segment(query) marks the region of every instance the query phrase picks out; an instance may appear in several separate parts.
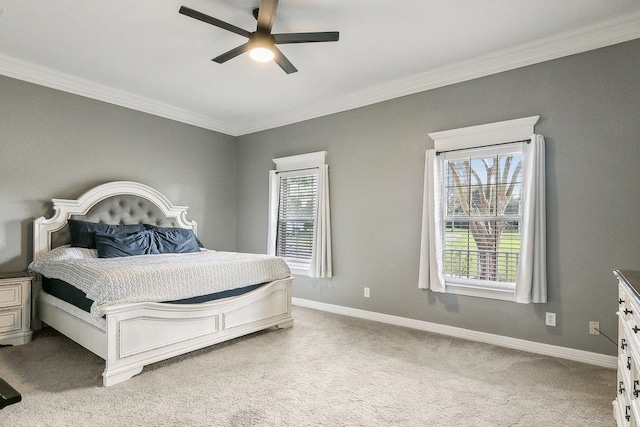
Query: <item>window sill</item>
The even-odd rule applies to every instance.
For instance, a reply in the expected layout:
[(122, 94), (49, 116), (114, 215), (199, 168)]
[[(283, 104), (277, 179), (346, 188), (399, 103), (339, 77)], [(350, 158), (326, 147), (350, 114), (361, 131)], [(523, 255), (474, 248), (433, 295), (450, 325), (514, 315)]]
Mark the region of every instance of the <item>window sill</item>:
[(308, 269), (307, 270), (295, 268), (291, 268), (290, 266), (290, 270), (293, 275), (299, 275), (310, 276), (310, 273)]
[(304, 264), (293, 262), (289, 260), (285, 259), (285, 261), (289, 267), (290, 270), (293, 275), (299, 275), (310, 276), (310, 266)]
[(447, 294), (459, 295), (477, 297), (515, 302), (515, 290), (509, 289), (501, 289), (485, 288), (474, 286), (450, 283), (446, 283), (445, 288)]

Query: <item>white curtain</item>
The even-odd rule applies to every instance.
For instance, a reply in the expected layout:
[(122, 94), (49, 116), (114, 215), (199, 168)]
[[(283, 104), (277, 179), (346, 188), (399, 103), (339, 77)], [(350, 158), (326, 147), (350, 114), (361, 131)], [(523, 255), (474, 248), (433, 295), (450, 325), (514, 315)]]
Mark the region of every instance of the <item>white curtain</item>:
[(323, 165), (319, 167), (318, 182), (316, 229), (314, 237), (313, 250), (310, 268), (310, 276), (318, 278), (327, 277), (332, 277), (331, 245), (330, 224), (329, 187), (328, 169), (328, 165)]
[(529, 144), (523, 143), (523, 166), (522, 170), (524, 186), (523, 191), (523, 215), (521, 235), (521, 256), (517, 274), (515, 297), (516, 302), (523, 303), (547, 303), (546, 265), (545, 172), (545, 145), (543, 135), (533, 135)]
[(442, 177), (443, 163), (435, 150), (427, 150), (426, 157), (424, 184), (423, 213), (422, 223), (421, 246), (419, 265), (418, 287), (438, 292), (445, 292), (445, 287), (443, 263), (443, 248), (441, 244), (434, 244), (434, 242), (441, 242), (443, 237), (442, 192)]
[(278, 225), (278, 214), (279, 192), (279, 182), (277, 172), (278, 171), (272, 170), (269, 173), (269, 184), (270, 188), (269, 195), (269, 219), (267, 243), (267, 254), (275, 256), (276, 254), (276, 246)]

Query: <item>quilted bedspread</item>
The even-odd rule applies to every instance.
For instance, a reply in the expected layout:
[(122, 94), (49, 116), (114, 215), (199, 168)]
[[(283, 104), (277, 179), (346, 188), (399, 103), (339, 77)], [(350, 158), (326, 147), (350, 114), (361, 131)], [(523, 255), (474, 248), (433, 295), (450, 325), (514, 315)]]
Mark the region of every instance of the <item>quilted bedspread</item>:
[(289, 277), (291, 272), (283, 259), (275, 256), (206, 250), (193, 253), (143, 255), (117, 258), (98, 258), (96, 250), (64, 246), (51, 250), (29, 265), (29, 270), (50, 278), (62, 280), (80, 289), (94, 302), (91, 308), (91, 313), (94, 318), (103, 317), (105, 308), (118, 304), (149, 301), (158, 302), (182, 299), (243, 287)]

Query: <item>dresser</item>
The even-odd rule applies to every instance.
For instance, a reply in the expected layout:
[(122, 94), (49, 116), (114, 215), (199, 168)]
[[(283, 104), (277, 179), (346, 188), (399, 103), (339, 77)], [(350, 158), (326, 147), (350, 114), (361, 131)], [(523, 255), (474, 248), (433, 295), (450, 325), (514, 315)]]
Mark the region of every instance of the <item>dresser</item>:
[(32, 332), (30, 328), (31, 308), (31, 286), (32, 276), (25, 273), (0, 273), (0, 345), (16, 345), (25, 344), (31, 341)]
[(617, 396), (613, 403), (614, 416), (618, 426), (626, 426), (640, 427), (640, 271), (624, 270), (618, 270), (614, 272), (618, 280), (618, 316), (619, 320), (618, 331), (618, 357), (617, 380)]

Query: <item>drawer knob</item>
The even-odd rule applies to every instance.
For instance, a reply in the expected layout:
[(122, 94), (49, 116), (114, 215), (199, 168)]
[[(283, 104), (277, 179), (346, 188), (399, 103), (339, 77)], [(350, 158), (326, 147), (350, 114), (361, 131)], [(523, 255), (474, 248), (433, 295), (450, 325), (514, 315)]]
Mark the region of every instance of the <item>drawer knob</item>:
[(624, 384), (621, 380), (619, 383), (619, 388), (618, 390), (621, 395), (625, 390), (624, 385)]
[(627, 364), (626, 366), (628, 370), (631, 370), (631, 357), (628, 357), (627, 360)]
[(625, 419), (628, 421), (630, 421), (630, 414), (631, 408), (628, 404), (625, 408)]
[(625, 338), (622, 338), (621, 340), (621, 344), (620, 348), (624, 350), (627, 346), (628, 345)]
[(640, 332), (640, 327), (639, 329), (637, 325), (636, 325), (631, 329), (635, 332), (633, 333), (638, 333), (639, 330)]
[(633, 394), (636, 398), (639, 396), (640, 392), (640, 390), (638, 390), (638, 386), (640, 386), (640, 381), (638, 380), (634, 380), (634, 387)]
[(625, 308), (624, 311), (624, 312), (626, 315), (631, 314), (633, 314), (633, 311), (631, 310), (629, 310)]
[(618, 304), (621, 304), (625, 302), (626, 301), (620, 298), (618, 300)]

